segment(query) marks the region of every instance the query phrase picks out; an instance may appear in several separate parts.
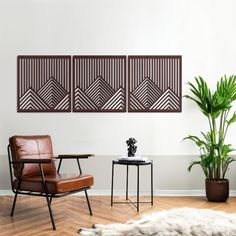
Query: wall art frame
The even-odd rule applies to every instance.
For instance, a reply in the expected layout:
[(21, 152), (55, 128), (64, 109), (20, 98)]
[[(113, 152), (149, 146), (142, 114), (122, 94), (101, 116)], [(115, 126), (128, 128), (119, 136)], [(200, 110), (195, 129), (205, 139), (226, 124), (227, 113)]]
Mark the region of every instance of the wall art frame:
[(83, 55), (79, 56), (73, 56), (73, 112), (126, 112), (126, 56), (104, 55)]
[(161, 56), (157, 55), (157, 56), (130, 55), (128, 58), (128, 112), (182, 112), (182, 56), (177, 55), (173, 56), (169, 56), (165, 55)]
[(71, 56), (59, 55), (19, 55), (17, 58), (17, 112), (71, 112)]

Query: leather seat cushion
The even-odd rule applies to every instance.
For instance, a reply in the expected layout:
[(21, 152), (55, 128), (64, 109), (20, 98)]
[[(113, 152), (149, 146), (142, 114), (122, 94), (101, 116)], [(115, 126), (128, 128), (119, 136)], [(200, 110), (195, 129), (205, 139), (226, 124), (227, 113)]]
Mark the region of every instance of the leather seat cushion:
[[(61, 174), (53, 173), (51, 174), (45, 175), (45, 179), (47, 184), (48, 192), (49, 193), (54, 194), (67, 192), (79, 190), (88, 187), (92, 186), (94, 182), (93, 176), (85, 174), (80, 175), (76, 174)], [(45, 192), (43, 187), (42, 185), (42, 181), (41, 176), (32, 176), (30, 177), (24, 177), (22, 180), (20, 190), (24, 191), (37, 192), (41, 192), (41, 193)], [(15, 180), (14, 182), (14, 186), (16, 189), (18, 182), (19, 181)]]

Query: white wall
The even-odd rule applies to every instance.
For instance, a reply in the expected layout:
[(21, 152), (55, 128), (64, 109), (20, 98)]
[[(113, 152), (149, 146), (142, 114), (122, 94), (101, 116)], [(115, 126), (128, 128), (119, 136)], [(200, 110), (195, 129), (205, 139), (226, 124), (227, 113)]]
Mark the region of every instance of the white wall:
[[(183, 113), (60, 113), (16, 113), (16, 55), (53, 55), (60, 54), (71, 55), (88, 54), (103, 55), (182, 55), (183, 67), (183, 94), (188, 93), (186, 82), (198, 75), (205, 77), (212, 87), (223, 74), (233, 74), (236, 70), (236, 38), (235, 15), (236, 1), (231, 0), (133, 0), (7, 0), (0, 0), (0, 143), (0, 189), (9, 189), (8, 168), (6, 160), (6, 148), (8, 141), (8, 137), (14, 134), (50, 134), (53, 139), (55, 154), (60, 153), (91, 152), (99, 155), (85, 164), (86, 170), (95, 175), (98, 181), (93, 189), (106, 190), (110, 188), (110, 164), (113, 155), (118, 155), (126, 152), (125, 140), (130, 137), (135, 137), (138, 141), (138, 154), (154, 155), (155, 167), (156, 190), (180, 190), (203, 189), (203, 183), (204, 177), (198, 168), (189, 174), (186, 169), (189, 162), (198, 151), (194, 145), (188, 142), (181, 142), (182, 138), (188, 134), (198, 134), (200, 130), (205, 130), (207, 126), (206, 120), (190, 102), (183, 100)], [(233, 165), (230, 173), (232, 189), (236, 189), (236, 169)], [(229, 134), (228, 140), (236, 147), (235, 130), (235, 125)], [(68, 163), (66, 169), (73, 169), (75, 165)]]

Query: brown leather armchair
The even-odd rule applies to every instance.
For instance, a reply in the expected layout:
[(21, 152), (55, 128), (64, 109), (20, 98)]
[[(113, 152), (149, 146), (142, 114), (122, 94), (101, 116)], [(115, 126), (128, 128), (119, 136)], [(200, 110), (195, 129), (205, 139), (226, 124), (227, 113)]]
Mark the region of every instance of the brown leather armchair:
[[(93, 176), (82, 173), (79, 160), (81, 158), (87, 158), (93, 154), (72, 155), (60, 155), (57, 157), (53, 157), (52, 143), (49, 135), (41, 135), (39, 136), (14, 136), (9, 139), (8, 152), (12, 190), (15, 194), (14, 200), (11, 213), (13, 217), (17, 196), (19, 194), (21, 194), (46, 197), (47, 202), (52, 224), (53, 230), (56, 229), (51, 208), (51, 204), (52, 198), (60, 197), (77, 192), (82, 191), (86, 192), (85, 193), (90, 214), (92, 216), (92, 212), (87, 194), (87, 190), (93, 185), (94, 181)], [(79, 174), (59, 174), (61, 164), (63, 159), (76, 159), (79, 169)], [(56, 171), (55, 160), (59, 159), (58, 171), (57, 169)]]

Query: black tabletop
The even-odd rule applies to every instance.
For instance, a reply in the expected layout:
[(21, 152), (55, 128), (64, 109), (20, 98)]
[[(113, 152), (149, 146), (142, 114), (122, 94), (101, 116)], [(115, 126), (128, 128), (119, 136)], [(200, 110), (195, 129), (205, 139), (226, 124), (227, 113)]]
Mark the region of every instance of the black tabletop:
[(152, 162), (152, 160), (140, 161), (135, 161), (119, 160), (113, 160), (113, 164), (128, 165), (150, 165)]

